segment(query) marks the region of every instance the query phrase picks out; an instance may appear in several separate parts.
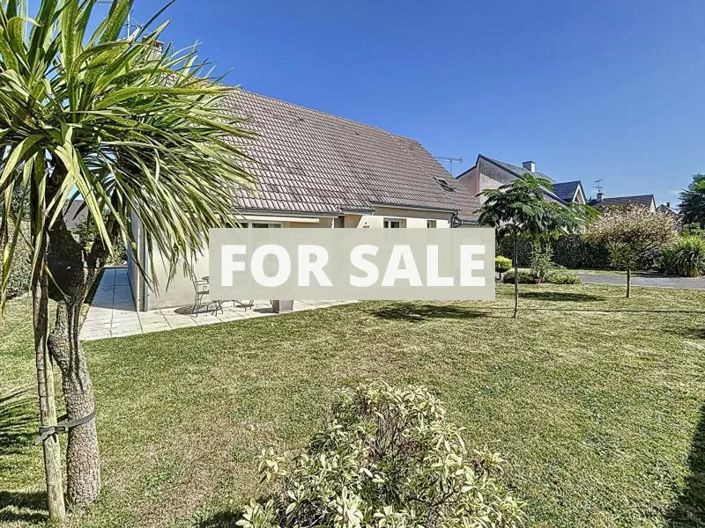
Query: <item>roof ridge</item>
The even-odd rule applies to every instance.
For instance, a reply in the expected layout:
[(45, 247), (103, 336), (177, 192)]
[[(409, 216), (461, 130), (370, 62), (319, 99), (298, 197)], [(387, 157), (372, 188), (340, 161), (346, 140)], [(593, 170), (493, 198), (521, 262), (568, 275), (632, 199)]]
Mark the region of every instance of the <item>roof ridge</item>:
[(419, 141), (413, 138), (389, 131), (381, 127), (361, 122), (350, 118), (344, 117), (322, 110), (312, 108), (264, 94), (240, 87), (236, 85), (235, 89), (241, 92), (273, 101), (302, 110), (319, 114), (324, 115), (331, 118), (371, 129), (375, 131), (382, 132), (391, 136), (413, 142), (420, 145)]
[(652, 192), (648, 194), (627, 195), (613, 196), (606, 196), (602, 199), (608, 199), (627, 198), (648, 197), (652, 197), (655, 198), (655, 196)]

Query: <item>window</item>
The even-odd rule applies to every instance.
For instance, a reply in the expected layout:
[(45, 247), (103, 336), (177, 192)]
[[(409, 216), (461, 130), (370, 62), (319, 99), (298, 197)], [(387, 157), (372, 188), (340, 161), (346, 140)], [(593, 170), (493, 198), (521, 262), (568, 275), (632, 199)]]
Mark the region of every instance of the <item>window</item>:
[(435, 220), (427, 220), (427, 228), (431, 229), (435, 229), (437, 226), (437, 221)]
[(256, 223), (240, 222), (239, 227), (244, 229), (253, 228), (280, 228), (282, 224), (276, 223)]
[(404, 228), (405, 226), (405, 220), (401, 219), (385, 218), (384, 221), (384, 228)]

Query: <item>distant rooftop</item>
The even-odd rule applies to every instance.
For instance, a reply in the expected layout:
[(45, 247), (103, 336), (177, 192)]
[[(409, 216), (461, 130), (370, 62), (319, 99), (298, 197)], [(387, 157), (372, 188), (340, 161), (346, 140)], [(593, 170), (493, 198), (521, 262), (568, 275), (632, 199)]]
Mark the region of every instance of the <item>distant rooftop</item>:
[(636, 205), (650, 207), (652, 203), (655, 203), (655, 199), (653, 194), (647, 194), (645, 195), (639, 195), (601, 198), (591, 200), (589, 204), (598, 207), (623, 206)]
[(582, 189), (581, 181), (577, 180), (575, 181), (554, 183), (553, 188), (553, 192), (562, 199), (569, 202), (573, 200), (578, 189)]
[(504, 168), (510, 172), (514, 173), (516, 176), (520, 177), (527, 173), (531, 173), (536, 175), (553, 181), (547, 174), (535, 170), (536, 166), (534, 162), (526, 162), (527, 164), (532, 163), (534, 168), (533, 172), (530, 168), (524, 166), (520, 166), (505, 162), (492, 158), (480, 154), (480, 156)]

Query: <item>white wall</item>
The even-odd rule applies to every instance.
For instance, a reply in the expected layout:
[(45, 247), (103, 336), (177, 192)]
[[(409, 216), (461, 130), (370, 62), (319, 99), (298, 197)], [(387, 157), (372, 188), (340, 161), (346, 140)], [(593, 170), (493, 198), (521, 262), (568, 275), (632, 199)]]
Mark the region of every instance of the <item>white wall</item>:
[(483, 196), (479, 194), (486, 189), (497, 189), (504, 183), (483, 172), (483, 166), (487, 165), (479, 162), (477, 165), (458, 178), (458, 181), (466, 187), (474, 196), (478, 196), (481, 204), (487, 199)]
[[(158, 291), (145, 291), (146, 301), (145, 306), (147, 310), (154, 310), (166, 308), (182, 307), (190, 305), (194, 302), (194, 281), (179, 270), (168, 284), (168, 267), (163, 261), (160, 255), (156, 254), (152, 258), (156, 271), (155, 276), (158, 282)], [(392, 208), (378, 208), (373, 215), (344, 215), (342, 222), (345, 228), (383, 228), (384, 218), (391, 218), (404, 220), (407, 228), (427, 228), (427, 220), (436, 220), (436, 228), (450, 228), (451, 213), (420, 210)], [(287, 221), (277, 222), (277, 217), (272, 217), (270, 222), (282, 224), (282, 228), (334, 228), (334, 218), (319, 218), (317, 222), (303, 221), (299, 222)], [(209, 271), (207, 248), (204, 253), (194, 264), (196, 277), (202, 277), (208, 275)]]

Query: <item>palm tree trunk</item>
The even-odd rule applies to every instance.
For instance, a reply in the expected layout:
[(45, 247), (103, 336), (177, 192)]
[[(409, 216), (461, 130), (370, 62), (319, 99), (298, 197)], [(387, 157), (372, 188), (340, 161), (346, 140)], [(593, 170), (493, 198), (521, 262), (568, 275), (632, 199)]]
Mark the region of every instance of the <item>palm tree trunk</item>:
[(627, 283), (626, 294), (626, 298), (630, 298), (631, 280), (631, 271), (629, 267), (627, 267)]
[(513, 246), (514, 268), (514, 305), (513, 318), (517, 318), (518, 309), (519, 291), (519, 279), (518, 256), (518, 239), (516, 227), (513, 232)]
[[(75, 420), (89, 416), (96, 410), (92, 381), (87, 366), (86, 358), (78, 339), (81, 302), (76, 303), (72, 302), (60, 301), (57, 306), (56, 322), (50, 336), (51, 353), (56, 359), (62, 374), (62, 386), (68, 420)], [(99, 446), (95, 418), (86, 423), (70, 429), (68, 434), (67, 453), (67, 492), (70, 503), (79, 507), (88, 506), (99, 496), (101, 484)]]
[[(66, 227), (63, 221), (59, 220), (50, 232), (50, 265), (57, 288), (52, 293), (57, 302), (56, 320), (48, 341), (50, 351), (62, 374), (62, 386), (68, 421), (78, 420), (92, 415), (96, 409), (94, 392), (85, 354), (79, 342), (81, 308), (87, 292), (95, 280), (98, 268), (86, 261), (83, 249)], [(73, 505), (84, 507), (90, 504), (98, 497), (101, 486), (99, 446), (95, 418), (73, 428), (68, 431), (67, 456), (67, 491), (69, 500)]]
[[(39, 245), (37, 258), (33, 272), (32, 285), (33, 320), (35, 354), (41, 427), (55, 426), (57, 422), (54, 388), (53, 364), (48, 347), (48, 278), (46, 270), (47, 242), (46, 233), (42, 234), (37, 233), (41, 228), (37, 219), (43, 215), (43, 211), (36, 211), (36, 195), (32, 198), (32, 230), (35, 247)], [(43, 452), (45, 476), (47, 491), (47, 503), (50, 520), (61, 523), (65, 517), (65, 510), (61, 466), (61, 454), (58, 434), (52, 434), (43, 441)]]

